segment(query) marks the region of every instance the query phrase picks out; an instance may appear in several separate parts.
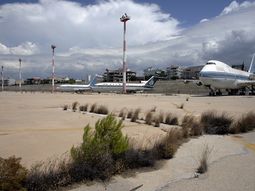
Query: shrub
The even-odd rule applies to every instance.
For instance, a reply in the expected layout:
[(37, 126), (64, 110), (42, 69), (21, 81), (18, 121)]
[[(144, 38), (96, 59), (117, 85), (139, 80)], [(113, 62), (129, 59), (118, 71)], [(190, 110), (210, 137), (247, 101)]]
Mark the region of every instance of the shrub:
[(95, 111), (96, 112), (94, 113), (101, 114), (107, 115), (109, 112), (108, 108), (105, 106), (101, 105), (98, 107), (97, 108)]
[(211, 147), (210, 149), (208, 145), (205, 145), (202, 151), (201, 155), (199, 159), (199, 167), (198, 167), (196, 172), (202, 174), (206, 172), (207, 172), (208, 168), (208, 162), (210, 155), (212, 151)]
[(186, 97), (186, 101), (188, 102), (189, 101), (189, 97)]
[(129, 112), (128, 110), (127, 118), (130, 119), (131, 119), (133, 115), (133, 111), (131, 109)]
[(135, 121), (139, 118), (140, 108), (137, 108), (133, 114), (131, 118), (131, 122), (137, 122)]
[(160, 112), (159, 116), (158, 114), (158, 118), (161, 124), (162, 123), (164, 122), (164, 113), (162, 112)]
[(72, 111), (75, 112), (76, 111), (78, 106), (78, 102), (76, 101), (72, 103)]
[(158, 107), (154, 106), (150, 111), (151, 112), (156, 112), (156, 108)]
[(173, 113), (169, 113), (166, 115), (165, 124), (172, 125), (178, 125), (178, 121), (177, 117), (172, 114)]
[(214, 111), (210, 111), (206, 112), (201, 115), (201, 123), (206, 134), (219, 134), (221, 135), (230, 133), (229, 132), (230, 126), (232, 122), (232, 118), (227, 115), (228, 114), (223, 113), (220, 115), (219, 115)]
[(14, 156), (12, 156), (6, 159), (0, 157), (0, 190), (6, 191), (11, 190), (25, 190), (24, 185), (27, 173), (27, 170), (20, 164), (21, 158), (17, 158)]
[(95, 112), (97, 108), (97, 104), (95, 103), (91, 106), (90, 111), (91, 113), (95, 113)]
[(63, 108), (63, 110), (67, 110), (68, 109), (68, 105), (64, 105)]
[(112, 115), (108, 115), (107, 117), (97, 121), (95, 126), (95, 130), (96, 131), (92, 132), (90, 126), (88, 125), (84, 128), (83, 141), (81, 145), (77, 147), (73, 147), (71, 150), (71, 156), (75, 163), (80, 164), (85, 164), (93, 169), (94, 174), (98, 175), (102, 179), (109, 177), (113, 170), (113, 159), (126, 152), (128, 148), (128, 138), (122, 134), (121, 129), (123, 126), (121, 121), (117, 121)]
[(255, 113), (253, 112), (247, 112), (249, 113), (245, 114), (239, 119), (233, 123), (230, 129), (230, 133), (241, 133), (250, 131), (254, 129), (255, 129)]
[(88, 104), (84, 104), (86, 105), (81, 105), (79, 108), (79, 109), (82, 113), (82, 110), (84, 112), (88, 110)]
[(146, 115), (145, 119), (145, 123), (149, 125), (151, 125), (153, 120), (153, 116), (152, 112), (148, 112)]

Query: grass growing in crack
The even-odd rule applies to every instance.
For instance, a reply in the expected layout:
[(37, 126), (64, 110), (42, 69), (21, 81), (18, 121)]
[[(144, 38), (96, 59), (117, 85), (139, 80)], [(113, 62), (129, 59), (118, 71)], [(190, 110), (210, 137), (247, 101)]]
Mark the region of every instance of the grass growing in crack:
[(98, 114), (102, 114), (107, 115), (109, 112), (108, 108), (106, 106), (102, 105), (99, 106), (99, 108), (98, 106), (94, 112)]
[(77, 111), (77, 108), (79, 103), (76, 101), (72, 103), (72, 110), (73, 112)]
[(205, 145), (202, 151), (201, 155), (199, 159), (199, 165), (196, 171), (198, 173), (202, 174), (206, 172), (207, 172), (208, 168), (208, 162), (210, 155), (212, 152), (212, 148), (211, 148), (207, 145)]

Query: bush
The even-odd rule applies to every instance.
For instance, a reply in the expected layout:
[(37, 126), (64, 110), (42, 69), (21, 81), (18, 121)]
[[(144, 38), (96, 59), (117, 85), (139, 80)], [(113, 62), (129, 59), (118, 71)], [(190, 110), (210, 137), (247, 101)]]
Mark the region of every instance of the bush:
[(162, 123), (164, 122), (164, 113), (162, 112), (160, 112), (159, 116), (158, 114), (158, 118), (161, 124)]
[(95, 112), (97, 108), (97, 104), (95, 103), (91, 106), (90, 111), (91, 113), (95, 113)]
[(136, 109), (134, 113), (133, 113), (131, 118), (131, 122), (136, 122), (136, 121), (139, 117), (140, 109), (138, 109), (140, 108)]
[(205, 133), (210, 134), (221, 134), (219, 135), (227, 134), (229, 133), (231, 122), (232, 124), (232, 118), (227, 115), (228, 114), (223, 113), (220, 115), (219, 115), (214, 111), (210, 111), (203, 113), (201, 116), (201, 125), (202, 125), (205, 132)]
[(172, 125), (178, 125), (178, 121), (177, 117), (172, 114), (173, 113), (168, 113), (165, 120), (165, 124)]
[(76, 101), (77, 102), (73, 102), (72, 105), (72, 111), (75, 112), (76, 111), (78, 106), (78, 102)]
[(128, 138), (122, 134), (121, 130), (122, 126), (122, 121), (117, 121), (112, 115), (108, 115), (107, 117), (100, 120), (96, 122), (95, 130), (96, 131), (92, 132), (90, 126), (88, 125), (84, 128), (83, 143), (78, 147), (73, 147), (71, 150), (71, 156), (73, 160), (74, 160), (76, 164), (85, 164), (92, 168), (93, 172), (97, 175), (101, 174), (101, 179), (104, 178), (109, 177), (113, 170), (113, 163), (114, 165), (113, 159), (118, 157), (118, 156), (123, 154), (127, 151), (128, 147)]
[(0, 190), (4, 191), (15, 190), (25, 190), (24, 185), (27, 173), (27, 170), (20, 164), (21, 158), (17, 158), (14, 156), (12, 156), (6, 159), (0, 157)]
[(177, 105), (178, 110), (179, 109), (183, 109), (184, 107), (184, 103), (183, 103), (179, 105)]
[(94, 113), (101, 114), (107, 115), (109, 112), (108, 108), (105, 106), (101, 105), (98, 107), (97, 108), (95, 111), (96, 112)]
[(239, 119), (233, 123), (230, 129), (230, 133), (242, 133), (246, 132), (251, 131), (254, 129), (255, 129), (255, 114), (254, 112), (250, 112), (246, 114), (245, 114)]
[(80, 111), (83, 112), (81, 111), (86, 112), (88, 109), (88, 104), (84, 104), (86, 105), (81, 105), (79, 108)]

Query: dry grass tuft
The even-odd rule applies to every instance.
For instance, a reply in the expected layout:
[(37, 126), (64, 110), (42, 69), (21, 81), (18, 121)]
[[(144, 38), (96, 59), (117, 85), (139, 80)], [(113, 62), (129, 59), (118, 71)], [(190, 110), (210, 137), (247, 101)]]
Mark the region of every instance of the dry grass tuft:
[(77, 111), (77, 108), (79, 103), (76, 101), (72, 103), (72, 110), (73, 112)]
[(79, 108), (79, 109), (82, 113), (82, 110), (84, 112), (88, 110), (88, 104), (84, 104), (86, 105), (81, 105)]
[(102, 114), (107, 115), (109, 112), (108, 108), (106, 106), (102, 105), (100, 105), (100, 106), (96, 108), (94, 112), (98, 114)]
[(255, 113), (253, 112), (247, 112), (249, 113), (245, 114), (240, 118), (233, 123), (230, 129), (230, 133), (234, 133), (232, 134), (238, 133), (242, 133), (254, 130), (255, 128)]
[(218, 114), (214, 111), (208, 111), (204, 113), (202, 113), (201, 118), (201, 125), (202, 125), (205, 132), (205, 133), (210, 134), (218, 134), (222, 135), (224, 134), (228, 134), (230, 129), (230, 126), (233, 120), (232, 117), (228, 116), (226, 113)]
[(122, 120), (125, 120), (127, 113), (126, 112), (126, 108), (122, 108), (119, 114), (119, 118), (120, 116)]
[(165, 124), (172, 125), (178, 125), (178, 118), (174, 115), (171, 113), (169, 113), (166, 115)]
[(156, 112), (156, 108), (158, 107), (154, 106), (150, 111), (151, 112)]
[(68, 105), (64, 105), (63, 108), (63, 110), (67, 110), (68, 109)]
[(132, 118), (133, 114), (133, 110), (129, 110), (131, 111), (128, 111), (127, 118), (130, 119)]
[(186, 138), (190, 136), (198, 136), (202, 135), (203, 131), (203, 127), (195, 117), (191, 115), (185, 115), (182, 121), (182, 126), (181, 124), (183, 131), (183, 136)]
[(201, 155), (199, 159), (199, 166), (196, 171), (198, 173), (202, 174), (206, 172), (207, 172), (208, 168), (208, 162), (210, 155), (212, 151), (212, 147), (211, 149), (208, 145), (205, 145), (202, 151)]
[(131, 122), (136, 122), (139, 117), (139, 114), (141, 110), (140, 108), (137, 108), (133, 114), (131, 118)]
[(90, 111), (91, 113), (95, 113), (95, 112), (97, 108), (97, 104), (95, 103), (91, 106)]
[(178, 110), (179, 109), (183, 109), (184, 107), (184, 103), (179, 104), (181, 105), (177, 105)]
[(151, 125), (153, 120), (153, 113), (152, 112), (148, 112), (145, 117), (145, 124)]

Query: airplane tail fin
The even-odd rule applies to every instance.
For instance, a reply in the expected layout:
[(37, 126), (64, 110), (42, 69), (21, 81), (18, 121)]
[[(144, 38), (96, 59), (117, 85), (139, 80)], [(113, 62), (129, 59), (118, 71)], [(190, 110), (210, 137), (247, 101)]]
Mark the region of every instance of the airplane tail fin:
[(153, 75), (145, 84), (145, 86), (150, 87), (154, 87), (155, 84), (157, 80)]
[(89, 85), (90, 87), (95, 85), (97, 81), (97, 75), (95, 75), (93, 79), (90, 81)]
[(254, 72), (252, 70), (253, 66), (252, 68), (253, 64), (255, 55), (255, 52), (252, 57), (251, 63), (248, 71), (250, 73)]

